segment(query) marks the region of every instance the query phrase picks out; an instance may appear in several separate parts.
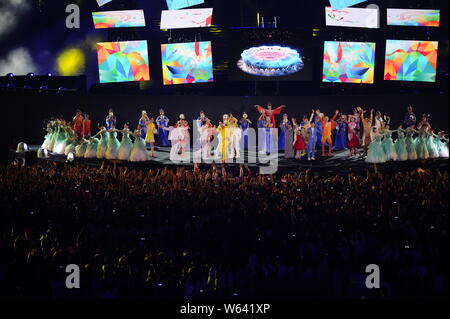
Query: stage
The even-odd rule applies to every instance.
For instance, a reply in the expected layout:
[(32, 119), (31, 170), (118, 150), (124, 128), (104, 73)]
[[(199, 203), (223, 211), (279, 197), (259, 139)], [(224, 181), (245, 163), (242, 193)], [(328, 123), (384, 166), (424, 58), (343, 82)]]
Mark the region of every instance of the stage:
[[(357, 156), (349, 157), (349, 150), (338, 151), (334, 151), (332, 156), (321, 157), (321, 151), (317, 150), (316, 155), (316, 160), (308, 161), (307, 156), (302, 156), (302, 160), (297, 160), (293, 158), (286, 159), (283, 153), (270, 155), (260, 154), (250, 151), (246, 151), (240, 155), (244, 155), (244, 163), (242, 160), (224, 163), (226, 168), (232, 170), (239, 168), (242, 164), (246, 165), (257, 174), (258, 168), (269, 167), (268, 159), (276, 168), (276, 173), (292, 173), (309, 169), (314, 172), (327, 173), (344, 173), (365, 171), (366, 169), (382, 171), (401, 171), (419, 168), (448, 168), (449, 159), (444, 158), (410, 161), (391, 161), (374, 165), (366, 162), (362, 156)], [(67, 156), (49, 153), (47, 158), (37, 158), (38, 145), (30, 145), (28, 151), (24, 153), (18, 153), (14, 150), (10, 150), (10, 159), (19, 158), (23, 158), (32, 163), (36, 162), (79, 163), (99, 167), (102, 165), (107, 165), (126, 166), (132, 168), (140, 169), (164, 167), (178, 167), (183, 166), (189, 169), (193, 169), (194, 163), (192, 150), (186, 153), (187, 155), (184, 161), (180, 162), (171, 161), (169, 157), (170, 153), (170, 147), (155, 147), (154, 158), (145, 162), (133, 162), (114, 160), (75, 158), (73, 161), (69, 161)], [(198, 166), (202, 169), (212, 165), (211, 163), (200, 162)], [(222, 164), (219, 159), (213, 162), (220, 168)], [(263, 158), (265, 161), (261, 162)]]

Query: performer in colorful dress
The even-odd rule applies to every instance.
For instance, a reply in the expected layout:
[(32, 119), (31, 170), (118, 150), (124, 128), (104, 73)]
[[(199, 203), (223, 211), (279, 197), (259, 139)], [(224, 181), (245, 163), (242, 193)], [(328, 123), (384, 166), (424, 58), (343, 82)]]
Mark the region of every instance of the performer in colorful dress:
[(372, 134), (371, 133), (373, 118), (373, 108), (370, 112), (370, 117), (366, 118), (365, 119), (364, 114), (366, 111), (361, 109), (360, 115), (363, 128), (363, 137), (362, 137), (364, 149), (364, 154), (367, 155), (368, 153), (368, 148), (371, 142), (371, 138)]
[(244, 112), (240, 121), (240, 127), (242, 131), (242, 136), (241, 141), (243, 144), (242, 150), (243, 149), (248, 149), (248, 142), (249, 138), (248, 131), (249, 128), (252, 123), (248, 118), (248, 114), (245, 112)]
[(145, 123), (146, 127), (146, 133), (145, 142), (147, 146), (150, 145), (151, 153), (151, 157), (154, 157), (154, 149), (155, 139), (154, 134), (158, 133), (157, 132), (156, 126), (154, 122), (154, 118), (152, 117), (153, 118), (149, 118), (147, 122)]
[(411, 126), (416, 124), (416, 117), (413, 111), (413, 110), (412, 106), (408, 106), (407, 109), (407, 111), (404, 118), (404, 124), (405, 128), (411, 127)]
[(398, 160), (400, 161), (404, 161), (408, 160), (408, 153), (406, 143), (405, 131), (402, 127), (402, 125), (400, 125), (397, 129), (397, 139), (394, 144), (395, 144), (395, 148), (398, 156)]
[(408, 160), (417, 160), (418, 158), (415, 142), (413, 137), (415, 131), (412, 124), (412, 126), (407, 128), (406, 131), (406, 144), (408, 155)]
[(109, 136), (107, 147), (105, 154), (105, 158), (109, 160), (114, 160), (118, 159), (118, 152), (120, 145), (120, 143), (117, 137), (117, 129), (116, 131), (114, 124), (110, 130), (108, 130)]
[(100, 136), (99, 144), (97, 145), (96, 156), (98, 159), (102, 159), (106, 156), (105, 155), (108, 145), (109, 137), (109, 133), (105, 127), (101, 126), (99, 128), (99, 133), (98, 133)]
[(285, 136), (287, 128), (292, 124), (288, 118), (288, 114), (284, 113), (286, 114), (283, 114), (283, 117), (279, 124), (279, 128), (278, 147), (279, 151), (285, 151)]
[(331, 137), (332, 131), (333, 130), (337, 127), (337, 123), (335, 119), (339, 112), (337, 109), (331, 120), (326, 116), (321, 120), (322, 128), (322, 156), (325, 156), (325, 143), (327, 143), (329, 148), (328, 152), (328, 156), (332, 156), (332, 141)]
[(197, 133), (198, 131), (196, 138), (194, 142), (194, 147), (197, 149), (201, 148), (201, 135), (199, 132), (201, 128), (205, 123), (207, 119), (206, 115), (205, 115), (204, 111), (200, 111), (199, 116), (195, 121), (195, 126), (197, 129)]
[(141, 118), (139, 119), (138, 124), (141, 130), (141, 138), (145, 140), (147, 131), (147, 128), (146, 123), (148, 122), (149, 118), (147, 114), (146, 110), (142, 110), (141, 114)]
[(278, 107), (274, 109), (272, 109), (272, 103), (269, 102), (266, 109), (261, 106), (257, 105), (255, 105), (255, 106), (260, 114), (264, 114), (264, 115), (269, 117), (272, 124), (272, 128), (276, 128), (276, 124), (275, 115), (279, 115), (286, 106), (284, 105)]
[(73, 128), (74, 134), (77, 138), (81, 138), (83, 135), (83, 123), (84, 119), (82, 115), (81, 110), (76, 110), (76, 114), (74, 118), (73, 119)]
[(365, 160), (366, 162), (371, 163), (383, 163), (387, 161), (387, 156), (383, 148), (381, 138), (382, 140), (382, 134), (381, 136), (375, 126), (372, 128), (373, 138), (368, 147), (368, 154)]
[(133, 147), (133, 143), (129, 135), (133, 133), (129, 130), (129, 123), (125, 123), (127, 124), (124, 124), (124, 128), (123, 129), (119, 131), (117, 131), (122, 133), (122, 137), (118, 151), (118, 157), (117, 157), (119, 160), (128, 161), (130, 157), (131, 151)]
[(357, 117), (353, 115), (349, 115), (348, 132), (348, 147), (350, 150), (350, 155), (348, 156), (355, 156), (357, 153), (358, 149), (360, 146), (359, 138), (358, 133)]
[(106, 129), (109, 130), (116, 126), (117, 122), (116, 116), (114, 114), (113, 109), (109, 109), (109, 112), (106, 118)]
[(301, 160), (302, 153), (306, 148), (303, 138), (302, 134), (302, 130), (300, 126), (297, 126), (295, 129), (294, 134), (294, 138), (293, 147), (295, 154), (295, 159)]
[(383, 122), (383, 126), (380, 130), (380, 134), (381, 134), (383, 138), (382, 143), (383, 149), (386, 155), (386, 160), (389, 161), (396, 161), (398, 160), (398, 156), (396, 148), (392, 138), (392, 133), (397, 132), (397, 130), (390, 130), (389, 127), (390, 127), (388, 123), (387, 122)]
[(211, 146), (210, 144), (213, 138), (213, 132), (214, 128), (209, 119), (206, 119), (205, 123), (204, 124), (200, 129), (199, 133), (200, 135), (201, 149), (202, 159), (207, 160), (209, 160), (211, 155)]
[(164, 128), (168, 127), (169, 123), (169, 119), (165, 114), (163, 109), (160, 109), (159, 114), (159, 115), (156, 119), (156, 124), (158, 128), (157, 136), (158, 138), (158, 145), (161, 146), (165, 147), (170, 146), (170, 144), (168, 138), (168, 131), (164, 129)]
[(135, 130), (133, 135), (135, 139), (130, 154), (129, 161), (133, 162), (137, 162), (148, 161), (149, 159), (149, 155), (146, 147), (145, 140), (141, 137), (142, 131), (142, 126), (141, 128), (139, 124), (136, 130)]
[(315, 160), (315, 155), (317, 140), (317, 136), (316, 131), (315, 124), (316, 123), (312, 122), (309, 124), (308, 131), (308, 140), (306, 148), (307, 150), (308, 161), (313, 160)]
[(184, 139), (180, 142), (183, 147), (183, 151), (182, 153), (184, 157), (184, 151), (190, 151), (190, 135), (189, 131), (190, 127), (188, 123), (185, 119), (185, 115), (184, 114), (180, 114), (179, 116), (179, 120), (177, 123), (177, 127), (181, 127), (184, 135)]
[(92, 133), (91, 132), (91, 124), (90, 115), (87, 113), (85, 113), (85, 116), (83, 122), (82, 128), (82, 132), (83, 138), (89, 139)]
[(347, 150), (348, 147), (347, 142), (348, 125), (347, 120), (347, 116), (343, 114), (342, 114), (338, 120), (337, 121), (338, 124), (336, 128), (336, 132), (335, 143), (333, 149), (334, 150)]

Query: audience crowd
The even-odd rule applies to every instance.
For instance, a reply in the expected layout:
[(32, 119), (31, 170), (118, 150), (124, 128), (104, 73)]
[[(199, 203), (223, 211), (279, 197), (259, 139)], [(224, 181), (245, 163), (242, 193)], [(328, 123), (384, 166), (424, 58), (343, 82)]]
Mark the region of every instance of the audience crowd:
[[(448, 172), (443, 169), (419, 169), (388, 173), (368, 171), (355, 173), (317, 175), (308, 170), (296, 173), (273, 176), (256, 175), (243, 166), (237, 175), (218, 168), (188, 170), (184, 168), (134, 169), (45, 162), (22, 167), (12, 164), (0, 166), (0, 296), (14, 298), (146, 298), (243, 298), (247, 297), (300, 298), (431, 298), (448, 296)], [(81, 288), (69, 290), (65, 285), (67, 274), (64, 269), (70, 264), (80, 265)], [(381, 272), (381, 289), (366, 289), (366, 266), (377, 264)]]

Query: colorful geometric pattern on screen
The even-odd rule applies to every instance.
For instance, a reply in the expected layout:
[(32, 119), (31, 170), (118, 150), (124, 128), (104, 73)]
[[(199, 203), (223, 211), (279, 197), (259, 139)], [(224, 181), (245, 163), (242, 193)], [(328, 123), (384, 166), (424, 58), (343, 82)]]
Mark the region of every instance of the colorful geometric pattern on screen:
[(432, 10), (410, 9), (387, 9), (387, 24), (395, 26), (418, 26), (435, 27), (439, 27), (440, 23), (440, 10)]
[(100, 81), (101, 83), (114, 82), (143, 81), (150, 80), (147, 41), (126, 41), (122, 42), (109, 42), (97, 43), (97, 49)]
[(412, 81), (435, 82), (436, 80), (438, 46), (438, 42), (434, 41), (417, 41), (395, 40), (387, 40), (386, 45), (385, 67), (384, 74), (384, 79), (387, 80)]
[(125, 10), (123, 11), (112, 11), (94, 12), (92, 13), (95, 29), (110, 28), (135, 27), (144, 27), (146, 26), (144, 14), (143, 10)]
[(212, 46), (210, 41), (203, 42), (180, 43), (170, 44), (162, 44), (161, 47), (163, 75), (163, 84), (165, 85), (194, 83), (213, 82)]
[(375, 60), (375, 43), (355, 42), (340, 42), (326, 41), (324, 44), (323, 82), (354, 83), (364, 83), (371, 84), (374, 82)]

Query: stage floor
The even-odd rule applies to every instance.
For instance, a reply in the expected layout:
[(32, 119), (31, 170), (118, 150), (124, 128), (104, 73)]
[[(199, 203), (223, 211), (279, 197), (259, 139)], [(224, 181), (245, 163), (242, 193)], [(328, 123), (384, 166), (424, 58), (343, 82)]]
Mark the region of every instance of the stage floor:
[[(283, 153), (264, 157), (272, 161), (278, 159), (277, 167), (277, 171), (282, 173), (302, 171), (308, 169), (319, 172), (354, 172), (368, 169), (374, 169), (374, 164), (366, 163), (363, 157), (359, 156), (349, 157), (349, 150), (343, 151), (334, 151), (331, 157), (326, 156), (322, 158), (320, 150), (316, 152), (316, 161), (310, 161), (304, 156), (301, 160), (291, 159), (286, 159)], [(88, 165), (99, 166), (103, 164), (114, 163), (138, 168), (172, 166), (183, 166), (192, 168), (194, 164), (192, 152), (187, 152), (190, 157), (190, 162), (174, 162), (169, 159), (170, 147), (155, 147), (155, 157), (149, 161), (143, 162), (111, 161), (107, 160), (76, 158), (74, 163), (84, 163)], [(435, 167), (448, 168), (449, 159), (440, 158), (434, 159), (410, 161), (392, 161), (375, 165), (379, 171), (396, 171), (407, 170), (415, 168), (426, 168)], [(256, 152), (251, 152), (245, 151), (244, 155), (245, 162), (243, 163), (253, 169), (269, 165), (260, 162), (260, 158)], [(48, 158), (37, 160), (42, 161), (67, 162), (67, 156), (54, 154), (49, 154)], [(238, 168), (242, 163), (234, 161), (233, 163), (226, 163), (226, 167), (234, 168)], [(39, 146), (29, 146), (29, 153), (36, 153)], [(200, 163), (200, 168), (205, 168), (212, 164)], [(13, 151), (12, 157), (21, 157), (21, 154)], [(220, 161), (215, 161), (216, 165), (221, 166)]]

